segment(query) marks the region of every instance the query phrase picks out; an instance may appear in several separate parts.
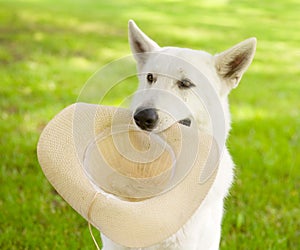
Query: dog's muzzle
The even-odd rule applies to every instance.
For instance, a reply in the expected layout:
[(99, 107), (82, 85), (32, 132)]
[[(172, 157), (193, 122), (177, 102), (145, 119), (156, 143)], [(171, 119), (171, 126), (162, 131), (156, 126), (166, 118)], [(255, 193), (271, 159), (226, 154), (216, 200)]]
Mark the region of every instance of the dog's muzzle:
[[(139, 108), (135, 111), (134, 116), (134, 120), (136, 124), (140, 129), (148, 131), (152, 131), (157, 125), (158, 124), (159, 116), (156, 108)], [(191, 119), (187, 118), (180, 120), (177, 122), (185, 126), (190, 127), (191, 125)]]

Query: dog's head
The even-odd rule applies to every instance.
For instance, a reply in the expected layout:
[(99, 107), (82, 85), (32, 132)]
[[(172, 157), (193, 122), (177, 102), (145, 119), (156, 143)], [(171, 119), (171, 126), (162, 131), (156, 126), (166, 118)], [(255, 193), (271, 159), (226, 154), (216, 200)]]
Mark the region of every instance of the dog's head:
[(254, 56), (256, 45), (256, 38), (250, 38), (219, 54), (215, 55), (211, 55), (203, 51), (172, 47), (161, 47), (142, 32), (133, 21), (129, 21), (129, 40), (131, 49), (137, 64), (139, 83), (139, 88), (134, 97), (131, 108), (134, 112), (134, 119), (137, 126), (144, 130), (163, 130), (175, 122), (179, 122), (185, 125), (189, 126), (191, 121), (195, 121), (200, 129), (211, 132), (212, 128), (211, 115), (208, 107), (214, 103), (219, 103), (223, 111), (226, 130), (228, 132), (230, 125), (230, 121), (227, 100), (227, 96), (231, 89), (235, 88), (241, 80), (243, 74), (251, 63)]

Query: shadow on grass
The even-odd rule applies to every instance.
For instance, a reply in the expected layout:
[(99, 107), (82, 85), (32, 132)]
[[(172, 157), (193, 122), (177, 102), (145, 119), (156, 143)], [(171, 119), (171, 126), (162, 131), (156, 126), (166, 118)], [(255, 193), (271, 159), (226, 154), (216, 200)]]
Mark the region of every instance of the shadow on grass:
[(300, 139), (300, 119), (296, 120), (289, 116), (283, 114), (279, 114), (274, 118), (251, 119), (237, 122), (233, 126), (232, 134), (229, 140), (229, 145), (236, 167), (236, 173), (235, 182), (229, 198), (226, 202), (226, 214), (224, 219), (222, 249), (247, 249), (251, 240), (251, 249), (297, 249), (300, 223), (298, 216), (300, 209), (298, 205), (300, 201), (300, 171), (298, 166), (300, 165), (300, 147), (299, 143)]

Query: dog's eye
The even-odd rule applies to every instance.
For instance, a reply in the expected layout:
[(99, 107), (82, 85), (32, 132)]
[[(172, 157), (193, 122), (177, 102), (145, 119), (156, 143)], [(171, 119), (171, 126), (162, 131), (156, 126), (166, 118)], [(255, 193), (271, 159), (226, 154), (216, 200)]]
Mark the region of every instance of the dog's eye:
[(186, 89), (192, 87), (193, 87), (196, 85), (194, 84), (189, 80), (187, 79), (182, 79), (184, 80), (177, 81), (177, 84), (180, 89)]
[(154, 82), (154, 79), (153, 74), (149, 73), (148, 73), (146, 78), (147, 78), (148, 83), (150, 83), (150, 84)]

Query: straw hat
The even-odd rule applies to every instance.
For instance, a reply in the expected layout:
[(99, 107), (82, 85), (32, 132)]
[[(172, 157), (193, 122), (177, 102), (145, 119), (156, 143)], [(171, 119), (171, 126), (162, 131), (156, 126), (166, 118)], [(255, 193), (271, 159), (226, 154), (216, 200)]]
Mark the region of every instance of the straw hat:
[(195, 134), (195, 130), (176, 123), (166, 130), (156, 135), (147, 132), (139, 131), (132, 126), (132, 115), (128, 110), (112, 107), (81, 103), (77, 103), (66, 108), (53, 118), (45, 128), (40, 137), (37, 150), (39, 162), (46, 177), (61, 196), (80, 214), (111, 240), (121, 245), (129, 247), (146, 247), (159, 243), (175, 233), (189, 220), (206, 196), (212, 185), (217, 171), (218, 162), (209, 162), (214, 165), (212, 174), (208, 175), (204, 182), (199, 181), (201, 174), (205, 174), (205, 168), (208, 163), (208, 158), (219, 153), (211, 136), (204, 134)]

